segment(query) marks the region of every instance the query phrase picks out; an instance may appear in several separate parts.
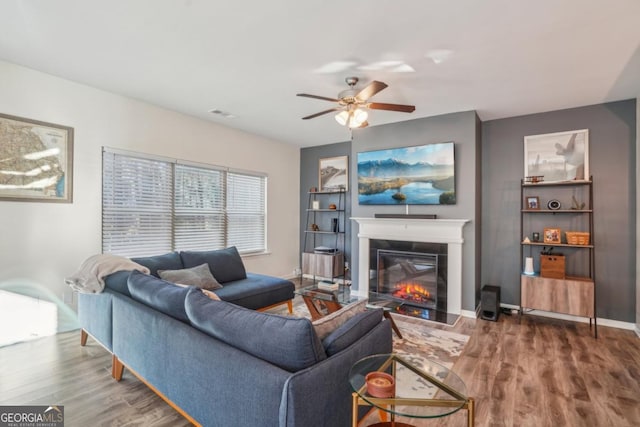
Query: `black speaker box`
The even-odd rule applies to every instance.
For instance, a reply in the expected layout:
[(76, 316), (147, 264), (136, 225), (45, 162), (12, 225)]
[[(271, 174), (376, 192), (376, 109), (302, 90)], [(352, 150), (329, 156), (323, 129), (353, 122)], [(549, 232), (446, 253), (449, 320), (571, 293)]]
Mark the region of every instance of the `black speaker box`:
[(500, 287), (496, 286), (484, 285), (481, 291), (481, 318), (485, 320), (497, 321), (500, 311)]

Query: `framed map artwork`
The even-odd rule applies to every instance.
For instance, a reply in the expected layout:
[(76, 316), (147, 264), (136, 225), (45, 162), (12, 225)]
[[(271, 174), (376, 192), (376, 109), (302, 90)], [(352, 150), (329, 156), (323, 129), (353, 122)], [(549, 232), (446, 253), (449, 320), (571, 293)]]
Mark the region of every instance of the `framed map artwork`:
[(72, 203), (73, 147), (73, 128), (9, 115), (0, 114), (0, 200)]

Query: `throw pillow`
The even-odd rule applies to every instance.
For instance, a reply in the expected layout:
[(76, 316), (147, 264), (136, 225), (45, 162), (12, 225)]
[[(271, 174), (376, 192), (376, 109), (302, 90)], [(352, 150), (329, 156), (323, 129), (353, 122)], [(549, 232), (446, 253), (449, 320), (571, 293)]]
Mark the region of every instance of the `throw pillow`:
[(348, 305), (335, 312), (316, 320), (312, 322), (317, 335), (321, 341), (347, 321), (356, 315), (356, 314), (364, 312), (366, 309), (367, 299), (362, 300)]
[(208, 251), (183, 251), (179, 253), (185, 268), (193, 267), (203, 263), (207, 263), (211, 272), (218, 282), (223, 284), (227, 282), (246, 279), (247, 277), (245, 268), (242, 260), (236, 247), (235, 246), (224, 249)]
[(204, 263), (195, 267), (176, 270), (157, 270), (160, 278), (171, 282), (189, 285), (204, 289), (219, 289), (223, 287), (213, 276), (210, 271), (208, 264)]

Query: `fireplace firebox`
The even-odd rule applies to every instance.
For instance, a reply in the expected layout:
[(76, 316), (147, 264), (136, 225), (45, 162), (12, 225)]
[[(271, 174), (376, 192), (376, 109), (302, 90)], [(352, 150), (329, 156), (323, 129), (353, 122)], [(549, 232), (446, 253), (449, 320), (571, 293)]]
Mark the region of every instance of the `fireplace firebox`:
[(372, 239), (370, 249), (370, 267), (371, 271), (370, 282), (370, 299), (388, 307), (392, 307), (396, 313), (447, 323), (451, 323), (452, 316), (447, 314), (447, 246), (443, 244), (381, 240)]
[(426, 308), (436, 308), (437, 304), (438, 255), (390, 250), (377, 250), (377, 291), (379, 295), (385, 295), (400, 302)]

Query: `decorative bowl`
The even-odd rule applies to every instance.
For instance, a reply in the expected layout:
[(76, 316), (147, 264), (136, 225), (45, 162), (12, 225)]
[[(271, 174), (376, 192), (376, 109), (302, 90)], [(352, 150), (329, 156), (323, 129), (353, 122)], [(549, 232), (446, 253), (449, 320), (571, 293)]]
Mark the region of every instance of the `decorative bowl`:
[(365, 379), (367, 388), (367, 392), (370, 396), (380, 398), (390, 398), (395, 396), (395, 380), (393, 376), (384, 372), (377, 372), (372, 372), (366, 375)]

